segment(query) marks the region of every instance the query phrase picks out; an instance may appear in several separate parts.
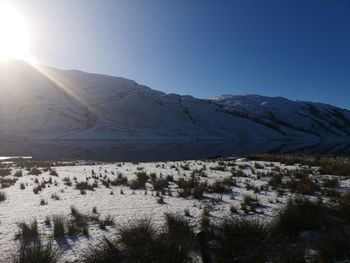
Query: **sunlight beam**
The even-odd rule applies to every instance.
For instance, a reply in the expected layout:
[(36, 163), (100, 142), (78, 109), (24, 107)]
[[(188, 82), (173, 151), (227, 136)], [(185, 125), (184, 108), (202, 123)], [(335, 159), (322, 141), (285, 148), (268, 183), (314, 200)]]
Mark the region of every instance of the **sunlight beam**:
[(64, 92), (79, 103), (95, 114), (98, 114), (96, 110), (92, 108), (74, 91), (79, 89), (78, 88), (58, 74), (46, 67), (39, 64), (33, 63), (29, 63), (28, 61), (29, 65), (30, 65), (46, 78), (53, 83), (53, 84)]

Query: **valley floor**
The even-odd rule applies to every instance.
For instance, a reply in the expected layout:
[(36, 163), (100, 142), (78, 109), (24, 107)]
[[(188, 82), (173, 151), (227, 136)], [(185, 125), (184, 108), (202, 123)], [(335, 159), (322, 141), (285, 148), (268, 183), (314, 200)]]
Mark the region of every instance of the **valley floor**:
[[(320, 167), (296, 163), (287, 165), (275, 160), (258, 158), (254, 159), (232, 158), (211, 160), (197, 160), (170, 162), (126, 163), (62, 162), (20, 162), (0, 163), (0, 180), (2, 187), (3, 199), (0, 203), (0, 261), (4, 262), (16, 253), (20, 243), (21, 235), (19, 224), (24, 222), (30, 224), (36, 220), (39, 233), (45, 238), (53, 237), (53, 217), (60, 216), (69, 221), (76, 208), (80, 213), (90, 216), (84, 231), (54, 239), (56, 244), (64, 251), (64, 262), (79, 262), (81, 253), (87, 245), (97, 242), (104, 237), (113, 238), (120, 227), (132, 219), (150, 217), (156, 226), (164, 224), (164, 213), (175, 212), (185, 216), (196, 233), (200, 231), (203, 214), (207, 213), (212, 223), (219, 223), (225, 218), (234, 216), (272, 220), (281, 208), (285, 206), (289, 197), (304, 196), (312, 200), (322, 199), (326, 202), (332, 202), (333, 196), (347, 192), (350, 187), (350, 180), (346, 176), (334, 175), (320, 171)], [(199, 253), (194, 253), (193, 261), (200, 261)], [(101, 224), (105, 218), (110, 220), (105, 225)]]

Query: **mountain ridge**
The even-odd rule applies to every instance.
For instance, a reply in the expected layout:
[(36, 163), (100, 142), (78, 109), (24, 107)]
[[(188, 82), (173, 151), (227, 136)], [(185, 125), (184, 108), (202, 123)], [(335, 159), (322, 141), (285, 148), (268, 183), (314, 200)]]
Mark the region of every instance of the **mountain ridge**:
[(319, 136), (328, 136), (332, 133), (336, 135), (350, 135), (350, 111), (346, 109), (342, 109), (335, 106), (323, 103), (306, 101), (295, 101), (282, 97), (271, 97), (255, 95), (225, 95), (213, 98), (211, 101), (219, 105), (225, 110), (256, 121), (260, 123), (275, 125), (275, 129), (280, 129), (287, 127), (297, 130), (310, 133)]
[(215, 96), (211, 98), (209, 98), (209, 100), (213, 100), (220, 99), (236, 97), (248, 97), (246, 98), (253, 97), (257, 97), (267, 99), (280, 99), (289, 101), (293, 102), (297, 102), (310, 103), (328, 106), (330, 106), (344, 110), (349, 111), (350, 111), (350, 109), (348, 109), (344, 107), (337, 106), (332, 104), (318, 101), (305, 100), (301, 99), (292, 99), (282, 96), (272, 96), (262, 95), (251, 93), (247, 93), (249, 94), (226, 94)]
[(261, 139), (274, 140), (296, 139), (301, 140), (332, 138), (350, 135), (350, 112), (331, 105), (308, 102), (293, 101), (280, 97), (276, 98), (256, 95), (224, 95), (209, 99), (198, 99), (189, 95), (167, 94), (139, 84), (135, 81), (124, 78), (85, 72), (77, 70), (61, 70), (51, 67), (39, 65), (33, 66), (22, 61), (0, 62), (0, 90), (3, 94), (0, 99), (0, 140), (26, 140), (30, 139), (61, 140), (239, 140), (248, 142)]

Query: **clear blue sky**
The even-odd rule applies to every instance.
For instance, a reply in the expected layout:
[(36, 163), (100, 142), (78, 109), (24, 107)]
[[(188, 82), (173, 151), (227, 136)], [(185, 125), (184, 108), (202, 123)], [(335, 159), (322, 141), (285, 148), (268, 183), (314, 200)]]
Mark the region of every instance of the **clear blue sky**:
[(283, 96), (294, 99), (318, 101), (334, 104), (343, 107), (350, 108), (350, 0), (344, 0), (201, 0), (29, 0), (16, 0), (16, 6), (29, 22), (33, 37), (32, 52), (42, 63), (65, 69), (76, 69), (125, 77), (159, 90), (169, 93), (189, 94), (196, 97), (205, 98), (223, 94), (257, 94), (273, 96)]

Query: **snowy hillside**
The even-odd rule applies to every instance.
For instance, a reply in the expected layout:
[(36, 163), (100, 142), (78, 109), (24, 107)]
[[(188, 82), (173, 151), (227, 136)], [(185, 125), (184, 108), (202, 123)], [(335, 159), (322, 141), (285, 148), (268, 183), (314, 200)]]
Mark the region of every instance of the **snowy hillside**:
[(259, 137), (273, 138), (280, 137), (278, 133), (244, 118), (235, 117), (220, 110), (218, 106), (188, 96), (170, 95), (139, 85), (133, 81), (120, 78), (74, 71), (64, 71), (42, 66), (35, 68), (23, 62), (14, 61), (1, 64), (0, 69), (1, 110), (0, 115), (0, 136), (4, 139), (30, 138), (43, 139), (59, 138), (64, 139), (131, 139), (135, 140), (152, 139), (237, 139)]
[(44, 66), (33, 66), (21, 61), (0, 62), (0, 139), (59, 139), (100, 140), (200, 140), (204, 139), (217, 140), (230, 140), (251, 141), (257, 139), (283, 139), (293, 137), (341, 136), (350, 134), (350, 112), (321, 104), (292, 102), (285, 99), (279, 99), (250, 96), (236, 97), (219, 97), (212, 100), (202, 100), (187, 96), (163, 93), (138, 84), (132, 80), (71, 70), (60, 70)]
[(299, 132), (303, 132), (314, 135), (323, 137), (336, 136), (350, 136), (350, 111), (338, 108), (334, 106), (320, 103), (298, 101), (294, 101), (281, 97), (270, 97), (254, 95), (246, 95), (238, 96), (226, 95), (217, 97), (212, 100), (215, 104), (219, 105), (225, 110), (234, 114), (234, 115), (244, 117), (258, 123), (263, 124), (284, 134), (289, 135)]

